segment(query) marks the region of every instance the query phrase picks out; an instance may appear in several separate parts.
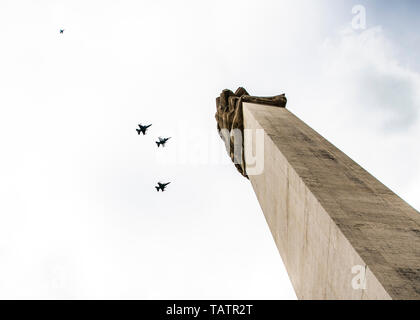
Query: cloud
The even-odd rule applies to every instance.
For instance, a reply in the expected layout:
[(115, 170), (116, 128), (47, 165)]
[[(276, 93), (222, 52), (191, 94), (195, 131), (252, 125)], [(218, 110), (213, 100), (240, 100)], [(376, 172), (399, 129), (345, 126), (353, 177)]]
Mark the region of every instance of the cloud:
[(346, 91), (347, 98), (353, 105), (351, 109), (359, 109), (369, 121), (377, 124), (377, 128), (386, 132), (393, 131), (406, 131), (417, 123), (420, 106), (420, 75), (401, 64), (396, 57), (397, 49), (386, 37), (381, 27), (375, 27), (361, 32), (357, 32), (350, 30), (345, 30), (335, 39), (326, 41), (322, 49), (325, 54), (324, 69), (325, 75), (331, 80), (335, 79)]

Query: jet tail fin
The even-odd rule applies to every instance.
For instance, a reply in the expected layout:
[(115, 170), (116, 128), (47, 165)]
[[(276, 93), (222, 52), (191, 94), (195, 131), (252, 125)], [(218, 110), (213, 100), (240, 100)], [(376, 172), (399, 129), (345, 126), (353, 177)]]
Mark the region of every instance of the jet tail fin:
[(161, 142), (156, 141), (156, 143), (159, 149), (160, 143)]
[(158, 193), (159, 191), (159, 187), (155, 187), (157, 191)]

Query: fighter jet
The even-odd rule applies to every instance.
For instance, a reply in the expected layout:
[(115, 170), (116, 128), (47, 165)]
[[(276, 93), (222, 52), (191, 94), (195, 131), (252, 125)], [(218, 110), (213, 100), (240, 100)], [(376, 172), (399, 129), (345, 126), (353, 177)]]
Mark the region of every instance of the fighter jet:
[(141, 124), (138, 125), (140, 129), (136, 129), (136, 130), (139, 136), (142, 132), (144, 136), (145, 135), (146, 135), (147, 128), (148, 129), (151, 125), (152, 124), (144, 126)]
[(60, 29), (60, 34), (63, 34), (64, 33), (64, 29)]
[(171, 182), (166, 183), (162, 183), (158, 182), (158, 186), (155, 186), (155, 187), (158, 193), (159, 191), (160, 189), (163, 193), (165, 190), (165, 189)]
[(161, 147), (164, 147), (166, 142), (172, 137), (164, 138), (158, 137), (159, 141), (155, 141), (159, 149), (160, 144), (161, 145), (163, 146)]

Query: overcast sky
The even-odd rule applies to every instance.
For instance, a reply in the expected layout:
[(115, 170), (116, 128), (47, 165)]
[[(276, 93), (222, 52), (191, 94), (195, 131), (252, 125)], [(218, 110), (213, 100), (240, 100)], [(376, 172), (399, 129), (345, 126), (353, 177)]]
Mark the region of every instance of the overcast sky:
[[(364, 1), (261, 1), (15, 1), (1, 0), (0, 8), (0, 298), (31, 298), (246, 299), (296, 299), (295, 295), (250, 183), (239, 175), (230, 163), (215, 129), (215, 99), (222, 89), (243, 86), (253, 95), (287, 94), (288, 108), (416, 208), (420, 208), (419, 116), (420, 68), (419, 2), (414, 0)], [(358, 3), (366, 7), (366, 28), (355, 30), (352, 26), (352, 7)], [(137, 136), (135, 129), (138, 123), (154, 123), (147, 136)], [(173, 136), (165, 149), (157, 149), (154, 140), (159, 136)], [(173, 181), (165, 193), (157, 193), (154, 187), (157, 181)]]

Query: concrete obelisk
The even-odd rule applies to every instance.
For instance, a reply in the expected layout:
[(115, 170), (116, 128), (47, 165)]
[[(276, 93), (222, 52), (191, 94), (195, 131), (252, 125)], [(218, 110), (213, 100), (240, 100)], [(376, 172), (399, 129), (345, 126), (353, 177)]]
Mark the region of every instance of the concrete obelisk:
[[(286, 109), (265, 105), (243, 102), (243, 125), (245, 133), (244, 147), (246, 171), (254, 189), (297, 295), (301, 299), (420, 299), (420, 214), (347, 156)], [(256, 174), (249, 174), (255, 165), (254, 159), (249, 159), (258, 143), (263, 144), (263, 157)], [(262, 133), (263, 138), (255, 141), (256, 131)], [(247, 130), (255, 133), (247, 134)]]

